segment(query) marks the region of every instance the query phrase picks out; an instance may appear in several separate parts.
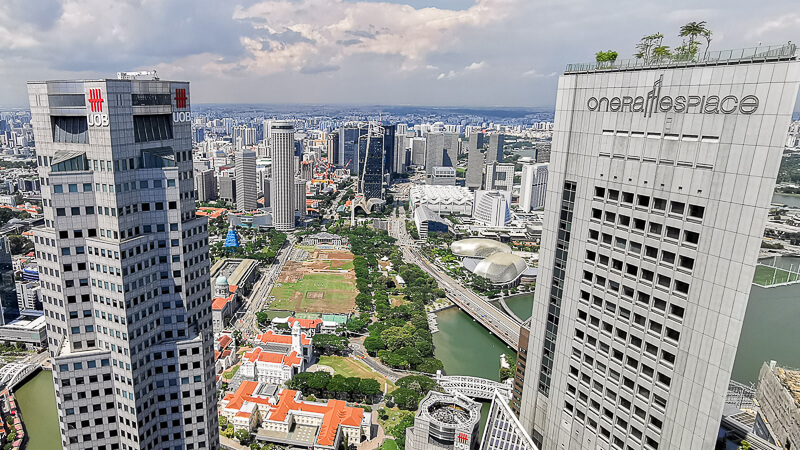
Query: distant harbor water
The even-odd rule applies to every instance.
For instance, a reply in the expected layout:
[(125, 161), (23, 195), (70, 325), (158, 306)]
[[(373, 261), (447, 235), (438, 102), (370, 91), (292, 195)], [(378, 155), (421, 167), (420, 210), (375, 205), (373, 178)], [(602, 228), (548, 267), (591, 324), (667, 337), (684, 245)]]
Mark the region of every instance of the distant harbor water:
[(773, 203), (784, 204), (793, 207), (800, 207), (800, 195), (791, 195), (774, 193), (772, 201)]

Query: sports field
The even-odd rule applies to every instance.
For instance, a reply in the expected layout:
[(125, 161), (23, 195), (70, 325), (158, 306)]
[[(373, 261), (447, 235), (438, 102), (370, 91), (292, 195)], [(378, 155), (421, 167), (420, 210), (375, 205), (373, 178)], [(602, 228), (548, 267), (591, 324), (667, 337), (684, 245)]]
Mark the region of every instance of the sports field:
[(296, 283), (280, 282), (271, 290), (270, 295), (275, 296), (276, 300), (270, 305), (270, 309), (283, 309), (301, 312), (330, 313), (344, 313), (352, 311), (355, 306), (355, 299), (357, 292), (355, 285), (355, 276), (351, 273), (305, 273)]
[(759, 264), (756, 267), (754, 278), (754, 283), (761, 286), (769, 286), (775, 284), (798, 281), (800, 278), (800, 274), (779, 268), (771, 267)]

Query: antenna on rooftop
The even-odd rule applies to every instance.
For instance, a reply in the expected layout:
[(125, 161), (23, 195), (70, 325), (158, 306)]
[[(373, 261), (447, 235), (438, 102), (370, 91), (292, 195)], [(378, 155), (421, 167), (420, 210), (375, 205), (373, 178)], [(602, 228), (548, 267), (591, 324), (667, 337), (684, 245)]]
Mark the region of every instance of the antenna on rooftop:
[(155, 69), (150, 71), (125, 72), (117, 72), (117, 79), (122, 80), (136, 80), (138, 76), (144, 77), (151, 76), (151, 79), (156, 81), (160, 80)]

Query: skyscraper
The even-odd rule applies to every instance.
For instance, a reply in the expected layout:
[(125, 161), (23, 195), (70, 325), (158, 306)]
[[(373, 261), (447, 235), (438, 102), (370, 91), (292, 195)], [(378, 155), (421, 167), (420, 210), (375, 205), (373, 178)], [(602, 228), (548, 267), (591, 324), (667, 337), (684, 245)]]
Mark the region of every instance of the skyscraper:
[(189, 84), (185, 82), (120, 80), (30, 82), (28, 87), (42, 186), (44, 225), (33, 230), (40, 267), (41, 291), (47, 322), (49, 352), (52, 357), (62, 444), (65, 449), (106, 448), (130, 449), (219, 447), (210, 294), (207, 220), (195, 215), (192, 171)]
[(272, 209), (273, 225), (278, 231), (290, 231), (295, 229), (295, 198), (294, 194), (295, 186), (294, 159), (294, 126), (292, 121), (273, 121), (271, 125), (271, 135), (273, 152), (272, 165), (272, 176), (270, 182), (270, 204)]
[(544, 207), (547, 182), (548, 168), (549, 163), (541, 164), (523, 164), (520, 189), (519, 206), (523, 212), (529, 212), (532, 210), (538, 210)]
[(408, 139), (404, 133), (400, 133), (399, 129), (395, 135), (394, 153), (395, 151), (394, 160), (392, 166), (392, 172), (400, 174), (406, 171), (408, 148)]
[(351, 171), (351, 175), (360, 175), (360, 164), (363, 160), (363, 156), (359, 155), (359, 143), (360, 137), (367, 132), (367, 127), (354, 122), (345, 125), (339, 129), (339, 143), (340, 147), (339, 152), (340, 155), (339, 160), (342, 167)]
[(458, 162), (459, 146), (459, 135), (455, 133), (446, 132), (443, 137), (443, 144), (444, 146), (443, 151), (442, 166), (447, 167), (456, 167)]
[(305, 218), (306, 214), (307, 185), (306, 181), (300, 178), (296, 178), (294, 184), (295, 184), (294, 197), (293, 202), (295, 210), (298, 212), (301, 219)]
[(0, 238), (0, 326), (9, 323), (18, 317), (20, 310), (18, 304), (14, 276), (14, 272), (10, 244), (8, 238), (4, 236)]
[(257, 209), (257, 192), (256, 169), (256, 155), (254, 151), (250, 150), (244, 150), (236, 153), (235, 158), (236, 198), (237, 211), (252, 211)]
[(425, 167), (428, 179), (432, 175), (434, 167), (443, 167), (445, 150), (444, 149), (445, 135), (441, 132), (432, 132), (427, 134), (426, 139), (426, 150)]
[(359, 189), (367, 200), (374, 198), (383, 199), (383, 184), (384, 164), (385, 160), (384, 155), (384, 141), (385, 135), (382, 127), (375, 125), (370, 125), (367, 133), (360, 137), (359, 148), (360, 153), (364, 155), (362, 170), (359, 181)]
[(515, 168), (515, 164), (511, 163), (501, 163), (493, 162), (485, 164), (485, 170), (484, 189), (489, 190), (496, 190), (511, 191), (513, 187)]
[(201, 202), (207, 202), (216, 200), (217, 196), (217, 182), (213, 168), (195, 172), (195, 188), (197, 195), (197, 200)]
[(504, 150), (504, 135), (499, 133), (494, 133), (489, 136), (489, 143), (488, 148), (486, 152), (486, 163), (497, 162), (503, 162), (504, 158), (503, 152)]
[(709, 449), (714, 447), (766, 219), (800, 78), (795, 45), (755, 50), (708, 53), (708, 62), (659, 63), (649, 67), (640, 61), (635, 69), (620, 65), (595, 71), (592, 64), (570, 66), (560, 80), (539, 267), (528, 349), (521, 421), (543, 450), (612, 448), (677, 449)]
[(481, 189), (483, 182), (484, 154), (481, 150), (481, 146), (479, 144), (481, 133), (475, 133), (471, 135), (467, 144), (468, 146), (467, 150), (468, 162), (465, 186), (473, 190)]
[(400, 150), (395, 147), (396, 142), (395, 139), (397, 129), (397, 125), (381, 125), (379, 126), (383, 133), (383, 154), (384, 160), (382, 165), (382, 169), (385, 168), (385, 173), (382, 173), (382, 178), (385, 178), (387, 185), (391, 183), (392, 168), (395, 161), (395, 152)]
[(426, 139), (419, 137), (411, 138), (411, 165), (420, 167), (426, 165)]

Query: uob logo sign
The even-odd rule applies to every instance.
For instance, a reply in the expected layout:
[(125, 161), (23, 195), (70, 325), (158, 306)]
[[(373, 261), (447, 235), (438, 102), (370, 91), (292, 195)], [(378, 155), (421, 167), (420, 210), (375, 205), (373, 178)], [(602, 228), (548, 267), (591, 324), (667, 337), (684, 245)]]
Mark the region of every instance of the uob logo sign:
[(96, 127), (105, 127), (109, 126), (109, 119), (108, 115), (103, 113), (103, 105), (104, 101), (101, 89), (89, 89), (89, 96), (88, 100), (90, 107), (90, 113), (87, 118), (89, 126)]
[[(176, 89), (174, 99), (176, 108), (181, 109), (187, 108), (187, 102), (188, 98), (186, 95), (186, 89)], [(173, 111), (173, 122), (179, 123), (180, 122), (187, 122), (191, 121), (191, 113), (188, 111)]]
[(759, 98), (754, 95), (748, 95), (739, 99), (735, 94), (722, 97), (715, 95), (706, 96), (684, 95), (673, 96), (661, 95), (663, 80), (663, 74), (659, 79), (655, 81), (652, 89), (644, 96), (600, 97), (602, 98), (592, 97), (587, 100), (587, 107), (590, 111), (615, 112), (640, 112), (646, 117), (652, 117), (653, 113), (666, 113), (671, 112), (680, 113), (719, 114), (732, 114), (739, 113), (748, 115), (754, 113), (758, 108), (760, 103)]

